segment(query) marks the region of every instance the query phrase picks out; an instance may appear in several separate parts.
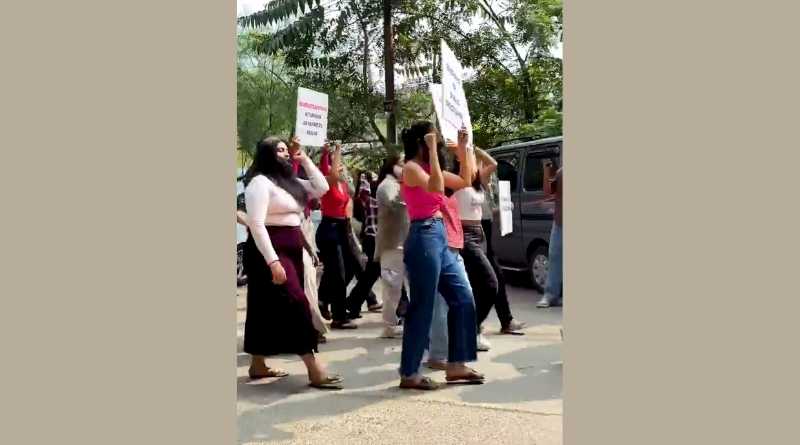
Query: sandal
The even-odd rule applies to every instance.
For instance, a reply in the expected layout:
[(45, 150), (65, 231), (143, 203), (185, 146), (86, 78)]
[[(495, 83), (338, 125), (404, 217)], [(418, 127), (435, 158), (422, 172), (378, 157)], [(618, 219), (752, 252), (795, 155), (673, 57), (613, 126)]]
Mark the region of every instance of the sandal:
[(317, 389), (332, 390), (339, 390), (343, 389), (342, 383), (343, 379), (340, 375), (331, 375), (322, 380), (318, 382), (309, 382), (309, 386)]
[(423, 377), (417, 382), (410, 379), (401, 379), (399, 387), (402, 389), (435, 390), (441, 389), (441, 384), (432, 380), (428, 377)]
[(485, 376), (471, 368), (467, 368), (467, 374), (459, 376), (446, 376), (447, 383), (477, 384), (483, 384), (485, 380)]
[(289, 375), (287, 371), (279, 369), (273, 368), (269, 368), (264, 374), (256, 374), (249, 370), (248, 369), (248, 374), (251, 379), (255, 380), (267, 378), (285, 377)]
[(425, 365), (430, 369), (441, 371), (446, 371), (447, 369), (447, 363), (443, 361), (427, 361)]

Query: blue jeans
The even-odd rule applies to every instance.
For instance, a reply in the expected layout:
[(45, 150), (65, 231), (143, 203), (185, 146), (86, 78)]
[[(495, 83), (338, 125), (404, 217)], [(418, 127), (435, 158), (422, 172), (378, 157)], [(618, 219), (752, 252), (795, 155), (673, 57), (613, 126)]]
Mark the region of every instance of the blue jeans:
[(457, 254), (448, 248), (444, 224), (441, 219), (432, 218), (412, 222), (404, 249), (404, 261), (408, 275), (410, 295), (404, 325), (400, 371), (401, 377), (411, 377), (417, 375), (425, 349), (429, 346), (434, 303), (438, 291), (447, 303), (448, 309), (448, 358), (450, 362), (465, 362), (477, 360), (475, 309), (472, 293)]
[[(430, 344), (428, 355), (430, 361), (446, 361), (448, 358), (448, 306), (441, 294), (437, 293), (434, 303), (432, 325), (431, 323)], [(469, 283), (464, 261), (462, 257), (458, 254), (458, 264), (465, 280)]]
[(563, 254), (562, 227), (554, 223), (551, 230), (548, 257), (548, 274), (545, 292), (545, 296), (552, 302), (562, 298), (563, 268), (562, 258)]

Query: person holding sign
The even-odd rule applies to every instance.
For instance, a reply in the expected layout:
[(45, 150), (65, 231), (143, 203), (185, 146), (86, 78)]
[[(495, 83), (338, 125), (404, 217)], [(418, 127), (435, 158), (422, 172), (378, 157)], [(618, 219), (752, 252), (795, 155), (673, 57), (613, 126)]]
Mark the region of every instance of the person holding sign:
[(471, 161), (465, 162), (461, 177), (441, 170), (437, 147), (439, 136), (430, 122), (417, 122), (402, 133), (406, 162), (403, 168), (402, 193), (406, 203), (410, 221), (410, 230), (404, 246), (404, 263), (408, 272), (410, 287), (410, 301), (405, 318), (400, 371), (401, 378), (400, 387), (406, 389), (434, 390), (440, 388), (440, 384), (420, 374), (419, 369), (424, 352), (428, 346), (435, 298), (438, 290), (447, 302), (449, 335), (446, 380), (452, 382), (483, 383), (485, 377), (464, 363), (477, 360), (475, 308), (469, 284), (458, 265), (458, 253), (449, 248), (444, 220), (445, 186), (457, 190), (472, 181)]
[[(475, 298), (477, 328), (480, 333), (482, 324), (488, 316), (495, 303), (499, 289), (499, 281), (487, 255), (486, 238), (481, 222), (483, 218), (483, 205), (486, 199), (486, 195), (482, 184), (487, 181), (497, 167), (497, 163), (488, 153), (476, 147), (475, 153), (482, 166), (480, 170), (476, 170), (470, 185), (455, 191), (453, 195), (456, 199), (464, 235), (464, 245), (461, 252), (469, 279)], [(481, 333), (478, 338), (478, 344), (479, 350), (489, 350), (490, 344)], [(460, 164), (457, 158), (453, 163), (452, 172), (460, 172)]]
[(303, 290), (304, 273), (301, 216), (310, 196), (320, 196), (329, 189), (324, 177), (303, 151), (298, 149), (296, 139), (292, 141), (294, 156), (309, 175), (309, 180), (300, 180), (293, 171), (287, 144), (278, 138), (271, 137), (258, 142), (253, 162), (244, 179), (245, 187), (246, 217), (249, 233), (244, 252), (244, 265), (248, 278), (247, 305), (243, 350), (251, 355), (249, 374), (252, 379), (287, 376), (287, 372), (265, 366), (265, 356), (287, 353), (298, 354), (306, 366), (311, 387), (323, 389), (341, 389), (342, 376), (328, 374), (323, 365), (314, 355), (318, 346), (318, 332), (314, 327), (308, 301)]
[(316, 232), (316, 242), (320, 252), (323, 268), (318, 295), (326, 305), (330, 302), (332, 313), (331, 329), (356, 329), (357, 325), (348, 319), (347, 302), (347, 286), (353, 278), (358, 268), (357, 260), (350, 245), (349, 234), (351, 230), (348, 219), (352, 204), (342, 162), (341, 145), (337, 143), (334, 151), (332, 162), (329, 162), (330, 154), (327, 144), (323, 148), (320, 169), (327, 179), (329, 190), (320, 200), (322, 217)]

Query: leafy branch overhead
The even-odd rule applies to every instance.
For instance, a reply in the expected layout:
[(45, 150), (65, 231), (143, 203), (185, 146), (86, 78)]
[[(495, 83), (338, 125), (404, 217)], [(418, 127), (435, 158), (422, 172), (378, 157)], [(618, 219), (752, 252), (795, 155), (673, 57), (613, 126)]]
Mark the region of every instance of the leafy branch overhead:
[[(561, 132), (562, 77), (560, 60), (551, 56), (552, 48), (563, 39), (562, 0), (386, 0), (392, 2), (392, 28), (397, 94), (394, 107), (400, 128), (416, 118), (429, 118), (432, 112), (425, 88), (425, 82), (440, 80), (439, 42), (444, 38), (470, 74), (465, 85), (477, 144), (485, 146), (516, 136), (547, 136)], [(385, 133), (383, 69), (383, 2), (371, 0), (271, 0), (262, 11), (238, 19), (243, 32), (250, 36), (249, 51), (267, 60), (280, 61), (283, 77), (272, 84), (288, 90), (302, 85), (328, 94), (332, 113), (329, 120), (331, 138), (349, 141), (378, 141), (386, 150), (390, 149)], [(294, 110), (283, 112), (293, 116)]]

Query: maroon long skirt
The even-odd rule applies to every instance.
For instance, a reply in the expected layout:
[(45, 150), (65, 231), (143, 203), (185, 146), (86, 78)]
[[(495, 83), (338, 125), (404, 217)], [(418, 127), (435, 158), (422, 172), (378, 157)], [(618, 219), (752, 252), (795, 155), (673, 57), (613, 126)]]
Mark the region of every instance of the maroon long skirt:
[(266, 226), (272, 243), (287, 276), (287, 281), (282, 285), (273, 284), (271, 271), (250, 234), (244, 249), (243, 263), (248, 278), (247, 291), (247, 306), (244, 339), (244, 351), (252, 355), (303, 354), (317, 352), (318, 342), (318, 334), (313, 325), (309, 305), (303, 289), (304, 278), (302, 233), (300, 227)]

